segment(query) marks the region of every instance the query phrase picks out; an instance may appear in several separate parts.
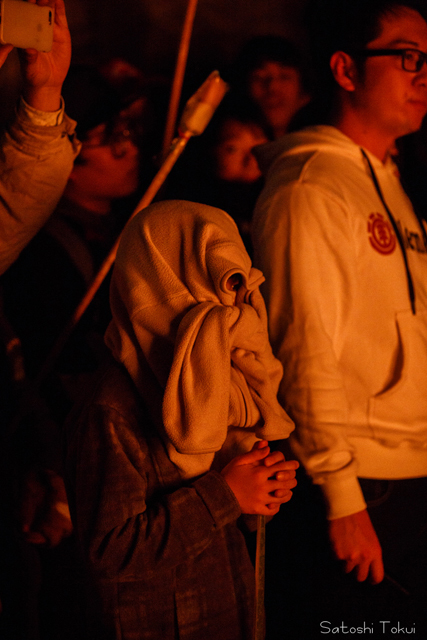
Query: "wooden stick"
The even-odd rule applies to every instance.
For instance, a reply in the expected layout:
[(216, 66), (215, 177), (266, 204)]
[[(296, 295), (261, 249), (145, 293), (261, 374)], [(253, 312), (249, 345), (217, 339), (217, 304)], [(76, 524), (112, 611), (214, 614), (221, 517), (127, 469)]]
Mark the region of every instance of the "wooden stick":
[(255, 599), (255, 613), (254, 634), (253, 636), (254, 640), (263, 640), (265, 636), (264, 596), (265, 588), (265, 515), (257, 515), (257, 531), (256, 548), (255, 571), (256, 588)]
[(188, 55), (193, 26), (198, 0), (189, 0), (180, 43), (175, 70), (168, 111), (164, 135), (162, 150), (162, 157), (165, 157), (168, 151), (174, 135), (176, 126), (177, 116)]

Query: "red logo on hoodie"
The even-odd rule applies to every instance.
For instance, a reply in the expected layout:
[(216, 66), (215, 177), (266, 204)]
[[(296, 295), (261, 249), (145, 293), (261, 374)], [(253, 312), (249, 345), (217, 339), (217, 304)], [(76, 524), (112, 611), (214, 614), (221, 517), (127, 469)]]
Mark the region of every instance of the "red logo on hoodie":
[(384, 255), (391, 254), (395, 249), (397, 240), (390, 222), (380, 213), (373, 213), (369, 216), (368, 225), (368, 231), (370, 243), (375, 250)]

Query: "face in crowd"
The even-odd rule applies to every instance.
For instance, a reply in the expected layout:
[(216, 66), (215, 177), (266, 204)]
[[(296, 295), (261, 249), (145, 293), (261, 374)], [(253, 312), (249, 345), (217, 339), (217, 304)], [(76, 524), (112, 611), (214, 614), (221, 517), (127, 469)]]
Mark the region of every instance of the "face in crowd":
[(383, 161), (396, 150), (395, 143), (398, 138), (418, 130), (427, 111), (427, 23), (418, 12), (408, 7), (397, 5), (393, 10), (386, 13), (379, 20), (378, 34), (363, 47), (337, 51), (331, 56), (330, 65), (338, 90), (332, 122), (352, 139), (368, 149)]
[(286, 132), (293, 117), (310, 99), (303, 87), (300, 71), (296, 68), (284, 65), (279, 62), (267, 60), (251, 72), (248, 79), (248, 89), (250, 97), (260, 109), (267, 124), (272, 129), (275, 139)]
[(81, 151), (72, 171), (67, 189), (67, 195), (95, 213), (103, 214), (110, 211), (112, 200), (128, 196), (135, 192), (138, 186), (140, 153), (136, 142), (136, 138), (130, 122), (126, 118), (118, 118), (111, 130), (104, 122), (88, 132), (83, 141)]
[(245, 122), (232, 118), (227, 118), (222, 125), (219, 134), (219, 141), (214, 149), (214, 158), (217, 177), (223, 180), (231, 182), (249, 183), (254, 182), (260, 178), (261, 174), (257, 161), (253, 153), (253, 148), (267, 141), (267, 138), (262, 128), (254, 122)]
[(357, 109), (379, 134), (394, 139), (418, 130), (427, 111), (427, 24), (417, 11), (402, 6), (397, 12), (387, 14), (382, 20), (380, 35), (368, 44), (365, 50), (354, 55), (364, 58), (362, 70), (354, 75), (353, 85), (354, 104)]

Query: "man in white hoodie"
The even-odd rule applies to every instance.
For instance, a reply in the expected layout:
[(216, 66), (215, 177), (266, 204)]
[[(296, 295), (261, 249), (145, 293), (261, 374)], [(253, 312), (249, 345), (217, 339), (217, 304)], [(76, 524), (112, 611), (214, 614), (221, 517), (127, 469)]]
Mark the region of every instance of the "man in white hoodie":
[[(315, 484), (321, 487), (326, 506), (330, 544), (337, 558), (344, 563), (346, 573), (353, 572), (359, 582), (381, 583), (386, 566), (386, 581), (402, 593), (412, 588), (402, 583), (397, 565), (409, 564), (403, 553), (414, 542), (398, 533), (402, 555), (397, 563), (394, 547), (397, 533), (383, 540), (403, 517), (416, 537), (427, 525), (426, 500), (417, 497), (417, 511), (424, 511), (419, 529), (394, 504), (410, 505), (402, 492), (427, 498), (427, 235), (403, 190), (390, 154), (398, 137), (418, 130), (427, 111), (427, 23), (418, 4), (409, 0), (328, 0), (312, 8), (314, 46), (323, 92), (329, 96), (327, 125), (309, 127), (261, 148), (258, 159), (268, 178), (256, 208), (254, 219), (255, 262), (265, 273), (271, 340), (285, 370), (280, 397), (297, 425), (290, 444)], [(373, 492), (380, 507), (378, 516), (368, 497)]]

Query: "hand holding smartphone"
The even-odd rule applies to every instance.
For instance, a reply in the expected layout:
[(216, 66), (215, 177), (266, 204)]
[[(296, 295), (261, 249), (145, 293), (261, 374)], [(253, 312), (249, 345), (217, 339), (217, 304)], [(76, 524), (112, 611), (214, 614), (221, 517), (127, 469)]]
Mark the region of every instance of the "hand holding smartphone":
[(30, 48), (46, 52), (52, 50), (53, 38), (54, 10), (49, 6), (41, 6), (22, 0), (1, 0), (0, 5), (0, 43), (5, 44), (11, 44), (16, 47), (25, 49)]

